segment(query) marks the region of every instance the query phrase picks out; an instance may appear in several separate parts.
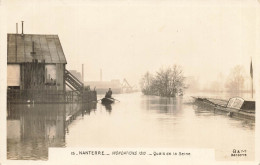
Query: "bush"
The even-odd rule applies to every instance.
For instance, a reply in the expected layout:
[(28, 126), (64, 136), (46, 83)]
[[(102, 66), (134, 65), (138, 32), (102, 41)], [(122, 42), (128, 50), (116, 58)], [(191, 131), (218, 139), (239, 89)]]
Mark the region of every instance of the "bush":
[(153, 95), (170, 97), (174, 97), (178, 95), (183, 95), (183, 92), (186, 87), (185, 86), (184, 82), (185, 78), (183, 75), (183, 71), (181, 67), (176, 65), (172, 66), (174, 67), (169, 67), (165, 69), (161, 68), (155, 75), (151, 74), (148, 72), (145, 73), (140, 82), (142, 93), (146, 95)]

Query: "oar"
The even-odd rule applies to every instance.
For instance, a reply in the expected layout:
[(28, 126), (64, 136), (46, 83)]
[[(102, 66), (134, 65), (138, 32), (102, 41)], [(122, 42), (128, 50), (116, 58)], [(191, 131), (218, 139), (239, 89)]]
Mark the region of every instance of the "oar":
[(119, 102), (120, 102), (120, 101), (114, 98), (111, 99), (113, 99)]

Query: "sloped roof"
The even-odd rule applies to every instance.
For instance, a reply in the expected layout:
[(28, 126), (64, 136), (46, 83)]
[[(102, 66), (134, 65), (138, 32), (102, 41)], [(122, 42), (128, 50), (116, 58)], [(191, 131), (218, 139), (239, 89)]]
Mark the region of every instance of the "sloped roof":
[(33, 47), (33, 41), (34, 43), (34, 52), (36, 52), (36, 59), (41, 60), (45, 60), (45, 63), (67, 63), (58, 35), (48, 35), (24, 34), (23, 36), (20, 34), (8, 34), (7, 45), (7, 63), (15, 63), (32, 62), (33, 57), (31, 54)]

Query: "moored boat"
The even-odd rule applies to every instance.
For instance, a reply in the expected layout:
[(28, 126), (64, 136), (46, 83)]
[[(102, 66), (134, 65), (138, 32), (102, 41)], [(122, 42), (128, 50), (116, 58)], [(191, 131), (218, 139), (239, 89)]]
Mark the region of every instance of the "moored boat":
[(194, 97), (193, 97), (195, 100), (195, 104), (202, 108), (213, 111), (215, 113), (223, 113), (230, 117), (241, 118), (246, 119), (255, 120), (255, 101), (244, 100), (244, 99), (237, 97), (232, 98), (228, 100), (214, 99), (210, 98)]

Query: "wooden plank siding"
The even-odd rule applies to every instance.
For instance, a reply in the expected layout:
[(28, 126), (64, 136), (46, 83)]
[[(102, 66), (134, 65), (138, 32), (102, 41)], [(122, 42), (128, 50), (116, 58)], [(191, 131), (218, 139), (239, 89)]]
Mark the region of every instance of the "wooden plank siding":
[(45, 84), (45, 63), (31, 62), (33, 63), (24, 63), (20, 65), (21, 67), (20, 71), (21, 73), (21, 84), (20, 88), (23, 89), (39, 89), (44, 88)]
[(45, 63), (52, 64), (60, 63), (65, 64), (67, 63), (61, 44), (58, 35), (47, 35), (25, 34), (22, 36), (19, 34), (8, 34), (7, 39), (7, 49), (8, 47), (7, 56), (7, 63), (11, 64), (12, 63), (17, 63), (32, 62), (33, 58), (31, 54), (34, 41), (34, 51), (36, 54), (36, 59), (41, 60), (45, 60)]
[(65, 69), (63, 64), (56, 64), (56, 85), (58, 90), (63, 90), (64, 88), (64, 71)]

